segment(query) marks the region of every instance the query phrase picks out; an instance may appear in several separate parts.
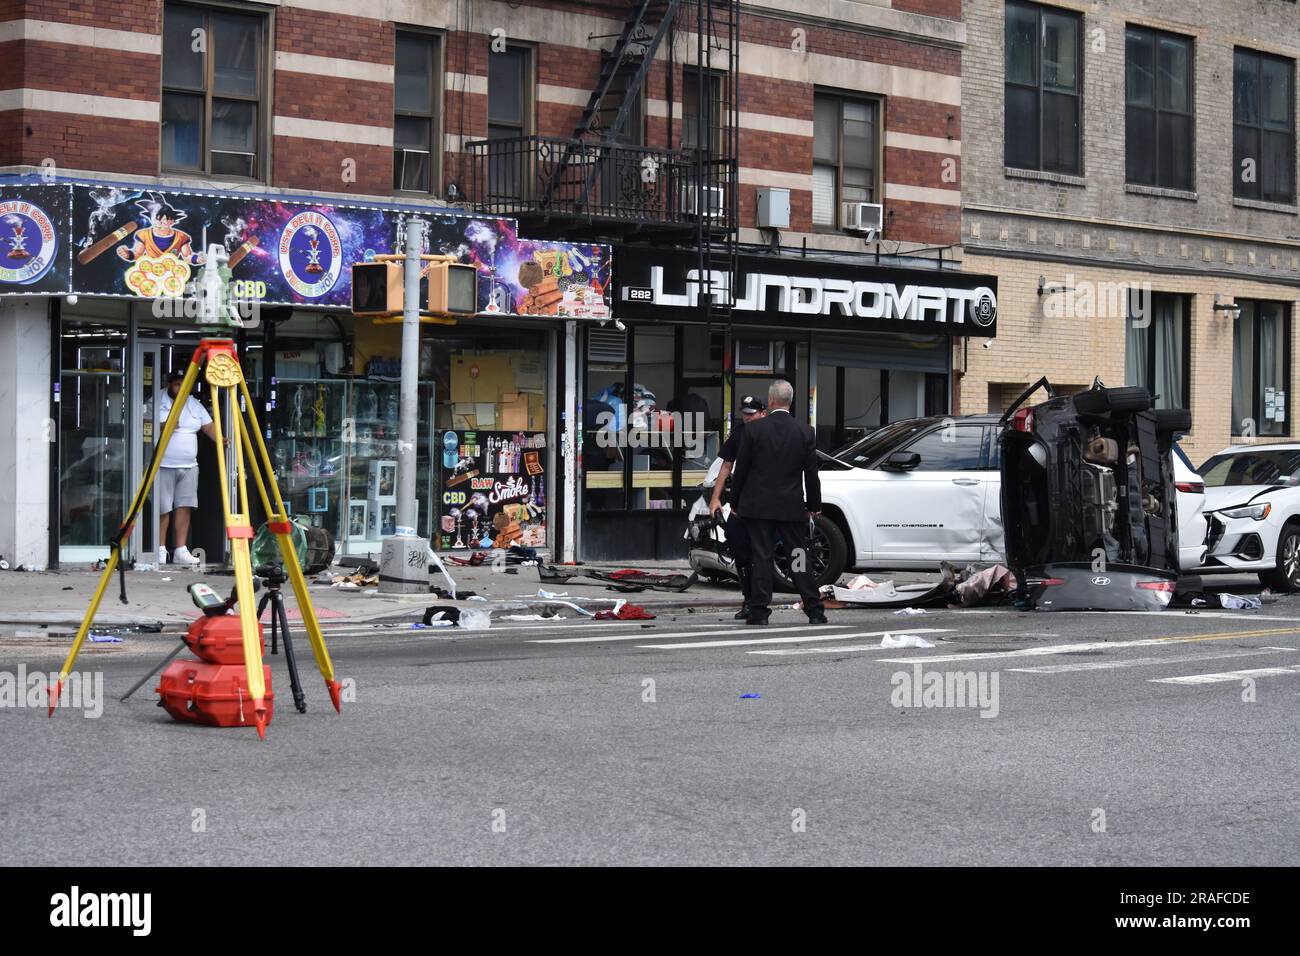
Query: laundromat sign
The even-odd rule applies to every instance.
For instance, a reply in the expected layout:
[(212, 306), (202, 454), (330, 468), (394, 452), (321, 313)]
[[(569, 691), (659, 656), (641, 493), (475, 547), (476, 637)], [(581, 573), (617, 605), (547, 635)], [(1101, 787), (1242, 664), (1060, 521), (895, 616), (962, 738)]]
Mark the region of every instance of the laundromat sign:
[(696, 254), (619, 247), (615, 315), (620, 318), (660, 320), (670, 318), (703, 320), (710, 294), (720, 299), (729, 283), (734, 290), (733, 318), (747, 323), (843, 330), (850, 329), (989, 337), (996, 336), (997, 306), (997, 277), (945, 271), (883, 268), (821, 259), (768, 256), (740, 256), (734, 276), (714, 270), (710, 290), (702, 281)]
[(55, 182), (0, 184), (0, 295), (77, 294), (153, 298), (182, 296), (214, 245), (224, 249), (232, 275), (231, 294), (236, 300), (275, 304), (350, 307), (351, 265), (400, 248), (408, 219), (417, 216), (427, 223), (430, 253), (453, 255), (478, 269), (479, 313), (608, 319), (608, 291), (613, 258), (609, 246), (522, 239), (517, 236), (514, 220), (449, 214), (439, 210), (316, 203), (273, 196), (170, 191), (135, 185)]

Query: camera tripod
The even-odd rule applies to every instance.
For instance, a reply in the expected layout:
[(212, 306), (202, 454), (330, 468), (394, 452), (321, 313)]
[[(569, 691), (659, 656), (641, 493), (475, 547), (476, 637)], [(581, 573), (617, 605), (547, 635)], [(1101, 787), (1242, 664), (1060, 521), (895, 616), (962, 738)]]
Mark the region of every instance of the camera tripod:
[(259, 602), (256, 616), (260, 620), (269, 603), (271, 611), (270, 624), (271, 654), (277, 655), (277, 637), (282, 633), (294, 704), (299, 713), (305, 713), (307, 709), (306, 699), (301, 686), (281, 587), (288, 579), (282, 564), (260, 565), (253, 573), (261, 579), (266, 589)]

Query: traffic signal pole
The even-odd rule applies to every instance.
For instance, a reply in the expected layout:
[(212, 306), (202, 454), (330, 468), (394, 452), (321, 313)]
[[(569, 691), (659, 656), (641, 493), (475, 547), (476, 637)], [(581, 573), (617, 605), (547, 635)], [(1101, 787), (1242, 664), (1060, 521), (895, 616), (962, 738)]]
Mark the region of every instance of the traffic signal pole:
[(400, 412), (398, 440), (396, 535), (414, 537), (417, 533), (416, 489), (417, 479), (418, 392), (420, 321), (420, 275), (425, 222), (413, 216), (406, 224), (404, 272), (404, 291), (400, 377)]
[(428, 542), (417, 535), (417, 456), (419, 419), (418, 388), (420, 326), (420, 282), (425, 223), (416, 217), (407, 222), (404, 242), (403, 277), (402, 349), (401, 353), (395, 533), (382, 541), (379, 575), (379, 591), (383, 593), (428, 593)]

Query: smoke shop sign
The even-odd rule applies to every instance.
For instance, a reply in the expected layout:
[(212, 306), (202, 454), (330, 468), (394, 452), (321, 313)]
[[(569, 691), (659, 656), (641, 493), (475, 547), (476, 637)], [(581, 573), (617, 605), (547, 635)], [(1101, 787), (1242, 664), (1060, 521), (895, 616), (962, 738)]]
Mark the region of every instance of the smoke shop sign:
[[(733, 316), (747, 323), (846, 330), (851, 329), (987, 337), (996, 335), (997, 277), (949, 271), (883, 268), (821, 259), (767, 256), (740, 256), (735, 276), (714, 270), (711, 281), (713, 298), (722, 299), (729, 284), (734, 286)], [(703, 319), (710, 292), (704, 285), (695, 254), (618, 248), (616, 317), (636, 319)]]
[(344, 309), (351, 305), (351, 265), (402, 249), (407, 220), (414, 216), (426, 222), (427, 252), (450, 255), (476, 269), (479, 313), (564, 318), (609, 319), (607, 293), (612, 265), (609, 246), (521, 238), (512, 219), (466, 216), (432, 207), (343, 204), (277, 195), (165, 190), (140, 184), (0, 181), (0, 295), (75, 294), (154, 299), (157, 314), (198, 314), (166, 307), (169, 300), (194, 300), (210, 258), (228, 268), (231, 293), (243, 304), (316, 306)]

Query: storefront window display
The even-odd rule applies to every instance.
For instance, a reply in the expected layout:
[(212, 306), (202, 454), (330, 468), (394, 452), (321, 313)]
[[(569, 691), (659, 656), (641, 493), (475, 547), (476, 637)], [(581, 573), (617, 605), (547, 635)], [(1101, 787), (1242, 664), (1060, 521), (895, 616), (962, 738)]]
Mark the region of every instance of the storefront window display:
[[(693, 351), (690, 361), (682, 357), (688, 330), (674, 326), (641, 326), (619, 339), (602, 337), (599, 329), (589, 341), (583, 448), (585, 499), (587, 510), (662, 510), (686, 507), (684, 499), (703, 480), (720, 444), (724, 409), (720, 375), (699, 370), (700, 355)], [(695, 336), (690, 344), (707, 347), (707, 339)]]

